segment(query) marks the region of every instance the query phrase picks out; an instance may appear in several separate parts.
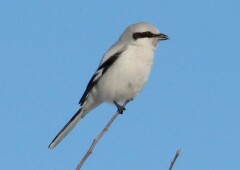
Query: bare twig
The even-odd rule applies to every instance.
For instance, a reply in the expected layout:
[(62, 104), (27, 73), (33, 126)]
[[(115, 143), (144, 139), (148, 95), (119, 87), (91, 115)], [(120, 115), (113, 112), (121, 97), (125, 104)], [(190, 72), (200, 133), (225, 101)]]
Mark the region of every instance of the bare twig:
[[(110, 120), (101, 132), (97, 137), (97, 138), (94, 139), (91, 146), (90, 147), (83, 158), (82, 158), (81, 162), (77, 165), (76, 170), (80, 170), (82, 166), (91, 154), (93, 151), (93, 150), (98, 142), (107, 131), (113, 122), (117, 117), (119, 115), (119, 111), (117, 111)], [(126, 101), (122, 106), (124, 107), (129, 101)]]
[(172, 169), (174, 165), (176, 160), (180, 154), (181, 153), (181, 149), (178, 149), (176, 152), (176, 153), (172, 161), (171, 162), (169, 169), (169, 170), (173, 170)]

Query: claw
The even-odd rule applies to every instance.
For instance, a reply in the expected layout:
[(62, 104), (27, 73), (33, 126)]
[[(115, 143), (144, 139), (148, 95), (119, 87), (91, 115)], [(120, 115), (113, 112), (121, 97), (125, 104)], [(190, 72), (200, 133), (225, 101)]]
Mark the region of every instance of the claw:
[(119, 114), (123, 114), (123, 111), (127, 109), (125, 107), (120, 105), (115, 101), (114, 102), (114, 103), (116, 106), (118, 110)]

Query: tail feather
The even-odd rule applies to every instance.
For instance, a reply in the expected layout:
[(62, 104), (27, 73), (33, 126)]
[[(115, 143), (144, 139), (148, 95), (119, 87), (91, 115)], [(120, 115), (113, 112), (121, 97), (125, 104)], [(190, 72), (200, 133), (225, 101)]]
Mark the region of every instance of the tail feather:
[(75, 126), (79, 121), (82, 117), (83, 118), (86, 113), (80, 108), (70, 120), (61, 130), (53, 140), (48, 147), (50, 149), (54, 148), (60, 141), (61, 143), (61, 141)]

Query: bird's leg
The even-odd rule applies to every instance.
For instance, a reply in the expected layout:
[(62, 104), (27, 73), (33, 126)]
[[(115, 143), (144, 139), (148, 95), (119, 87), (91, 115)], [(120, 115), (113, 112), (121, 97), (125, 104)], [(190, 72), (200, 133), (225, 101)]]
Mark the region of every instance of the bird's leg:
[(120, 115), (121, 114), (122, 114), (125, 109), (126, 111), (126, 108), (125, 107), (120, 105), (115, 101), (113, 101), (113, 102), (117, 108)]
[(126, 100), (126, 104), (127, 103), (131, 101), (133, 101), (133, 98), (131, 99)]

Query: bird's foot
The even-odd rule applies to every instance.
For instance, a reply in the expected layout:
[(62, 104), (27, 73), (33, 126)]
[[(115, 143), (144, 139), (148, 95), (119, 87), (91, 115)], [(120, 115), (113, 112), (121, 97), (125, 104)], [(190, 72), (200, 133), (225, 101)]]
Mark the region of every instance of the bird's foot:
[(114, 103), (118, 110), (119, 114), (123, 114), (123, 111), (127, 109), (125, 107), (120, 105), (115, 101), (114, 102)]

